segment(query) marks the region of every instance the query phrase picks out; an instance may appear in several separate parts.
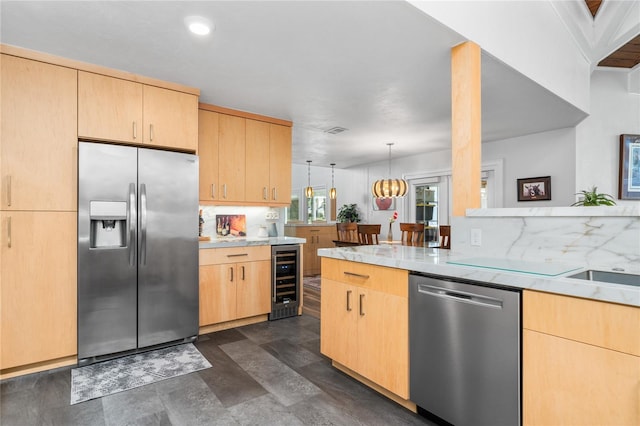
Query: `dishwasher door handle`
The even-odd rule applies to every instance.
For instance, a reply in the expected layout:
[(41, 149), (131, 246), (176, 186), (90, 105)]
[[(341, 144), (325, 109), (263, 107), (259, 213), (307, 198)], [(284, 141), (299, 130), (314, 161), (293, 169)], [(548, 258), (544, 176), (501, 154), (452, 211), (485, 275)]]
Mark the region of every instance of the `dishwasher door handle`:
[(449, 299), (455, 301), (466, 303), (497, 309), (502, 309), (503, 305), (503, 300), (498, 299), (483, 295), (454, 290), (446, 288), (433, 286), (424, 284), (419, 284), (417, 288), (418, 292), (422, 294), (440, 298)]

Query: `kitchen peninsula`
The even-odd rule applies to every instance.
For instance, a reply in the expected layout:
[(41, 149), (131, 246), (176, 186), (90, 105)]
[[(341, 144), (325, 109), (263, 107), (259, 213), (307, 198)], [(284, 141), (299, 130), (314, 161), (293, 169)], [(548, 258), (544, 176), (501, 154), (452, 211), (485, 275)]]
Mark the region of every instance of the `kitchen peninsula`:
[[(522, 421), (524, 425), (543, 424), (638, 424), (637, 387), (640, 380), (640, 290), (638, 286), (591, 281), (568, 277), (587, 269), (611, 270), (613, 266), (639, 277), (636, 264), (638, 253), (637, 239), (640, 220), (637, 209), (561, 209), (485, 211), (468, 210), (466, 217), (453, 218), (453, 250), (390, 245), (347, 247), (318, 250), (322, 260), (323, 311), (321, 318), (321, 350), (333, 360), (333, 365), (410, 409), (416, 409), (408, 390), (410, 379), (408, 302), (412, 296), (408, 287), (408, 276), (412, 271), (446, 279), (522, 289), (522, 339)], [(373, 332), (365, 323), (373, 318), (377, 321), (378, 331), (367, 337), (376, 339), (375, 346), (352, 345), (337, 352), (331, 346), (331, 340), (348, 341), (348, 333), (359, 343), (362, 330)], [(484, 252), (467, 241), (470, 228), (495, 231), (483, 243)], [(395, 371), (400, 376), (401, 387), (388, 383), (369, 367), (377, 362), (377, 371)], [(455, 333), (456, 328), (440, 324), (445, 333)], [(541, 251), (539, 238), (553, 247)], [(490, 249), (502, 245), (507, 254)], [(335, 315), (342, 315), (340, 322), (333, 319)], [(326, 303), (330, 293), (333, 305)], [(376, 301), (387, 297), (382, 305)], [(354, 350), (356, 358), (347, 356)], [(496, 257), (487, 257), (487, 251)]]

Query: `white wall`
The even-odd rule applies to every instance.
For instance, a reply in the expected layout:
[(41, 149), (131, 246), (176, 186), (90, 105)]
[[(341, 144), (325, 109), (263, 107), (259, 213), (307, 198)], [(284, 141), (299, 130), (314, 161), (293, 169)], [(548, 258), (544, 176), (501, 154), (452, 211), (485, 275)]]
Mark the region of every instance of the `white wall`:
[(589, 89), (590, 63), (580, 50), (550, 1), (431, 1), (409, 0), (411, 4), (470, 40), (478, 44), (482, 49), (584, 111), (589, 111)]
[(624, 134), (640, 134), (640, 93), (631, 93), (628, 79), (628, 75), (640, 76), (637, 72), (633, 74), (618, 70), (597, 70), (592, 74), (591, 105), (591, 115), (576, 127), (576, 191), (597, 186), (598, 191), (612, 195), (620, 205), (639, 202), (631, 200), (617, 200), (618, 186), (619, 152), (619, 135)]

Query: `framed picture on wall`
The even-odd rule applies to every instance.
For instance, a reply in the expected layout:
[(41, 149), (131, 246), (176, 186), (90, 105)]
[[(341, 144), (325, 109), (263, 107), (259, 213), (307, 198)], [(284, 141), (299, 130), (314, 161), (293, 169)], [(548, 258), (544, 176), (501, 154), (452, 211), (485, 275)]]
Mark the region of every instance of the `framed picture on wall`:
[(619, 173), (619, 185), (618, 198), (623, 199), (636, 200), (640, 199), (640, 135), (636, 135), (622, 134), (620, 138)]
[(551, 200), (551, 179), (549, 175), (544, 177), (540, 177), (517, 179), (517, 185), (518, 201), (532, 201)]
[(395, 198), (387, 197), (382, 197), (380, 198), (376, 197), (372, 197), (372, 208), (374, 211), (383, 210), (395, 210)]

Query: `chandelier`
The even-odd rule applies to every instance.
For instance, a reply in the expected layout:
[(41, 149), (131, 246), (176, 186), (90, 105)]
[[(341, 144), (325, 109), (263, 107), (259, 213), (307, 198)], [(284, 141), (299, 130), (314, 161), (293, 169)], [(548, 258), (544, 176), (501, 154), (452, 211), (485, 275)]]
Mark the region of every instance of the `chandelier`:
[(391, 179), (391, 147), (394, 143), (386, 143), (389, 147), (388, 173), (389, 179), (383, 179), (375, 181), (372, 186), (372, 192), (373, 196), (379, 198), (402, 197), (406, 194), (408, 187), (407, 182), (403, 179)]

